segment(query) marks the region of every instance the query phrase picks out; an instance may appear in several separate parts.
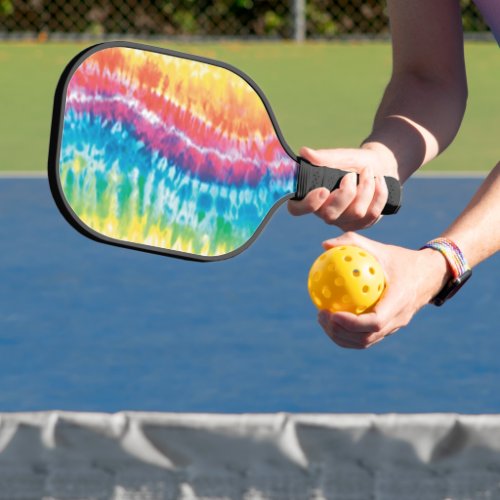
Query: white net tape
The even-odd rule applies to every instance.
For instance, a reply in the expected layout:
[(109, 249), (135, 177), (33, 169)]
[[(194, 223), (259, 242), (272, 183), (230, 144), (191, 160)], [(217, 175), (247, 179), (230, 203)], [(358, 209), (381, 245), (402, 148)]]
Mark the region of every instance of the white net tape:
[(0, 500), (178, 500), (208, 499), (279, 500), (500, 500), (500, 415), (477, 415), (431, 414), (415, 415), (269, 414), (263, 415), (128, 413), (109, 414), (42, 412), (43, 413), (0, 414)]

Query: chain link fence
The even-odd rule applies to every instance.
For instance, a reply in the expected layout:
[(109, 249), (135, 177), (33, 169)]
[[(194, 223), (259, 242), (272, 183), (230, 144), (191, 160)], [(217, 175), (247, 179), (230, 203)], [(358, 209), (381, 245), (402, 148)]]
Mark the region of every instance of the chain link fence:
[[(220, 37), (300, 39), (307, 38), (334, 38), (348, 35), (369, 36), (384, 36), (389, 32), (384, 0), (160, 0), (69, 0), (0, 0), (0, 37), (37, 37), (43, 39), (49, 37), (109, 37), (120, 35), (147, 37), (171, 37), (176, 36), (214, 38)], [(486, 33), (488, 29), (471, 0), (461, 0), (464, 28), (467, 32)]]

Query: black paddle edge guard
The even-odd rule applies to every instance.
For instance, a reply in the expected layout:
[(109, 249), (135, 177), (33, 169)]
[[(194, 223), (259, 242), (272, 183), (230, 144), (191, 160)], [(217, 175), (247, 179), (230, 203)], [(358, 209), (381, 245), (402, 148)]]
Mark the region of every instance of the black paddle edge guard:
[[(315, 166), (303, 158), (299, 157), (297, 159), (299, 166), (297, 185), (297, 191), (293, 200), (301, 200), (311, 191), (320, 187), (325, 187), (331, 191), (338, 188), (343, 177), (349, 173), (339, 169), (323, 166)], [(402, 188), (398, 180), (394, 177), (384, 176), (388, 190), (388, 197), (387, 202), (381, 214), (388, 215), (397, 213), (401, 206), (402, 194)], [(357, 173), (357, 182), (359, 182), (359, 176)]]

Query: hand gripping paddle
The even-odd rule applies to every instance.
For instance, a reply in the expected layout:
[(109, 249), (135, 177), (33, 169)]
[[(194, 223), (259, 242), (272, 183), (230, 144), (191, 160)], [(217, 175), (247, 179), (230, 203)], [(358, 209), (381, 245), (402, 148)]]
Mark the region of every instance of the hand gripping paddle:
[[(128, 42), (111, 42), (96, 45), (83, 51), (70, 62), (60, 79), (55, 96), (49, 157), (49, 179), (52, 193), (61, 212), (74, 227), (87, 236), (101, 242), (189, 259), (207, 261), (224, 259), (238, 254), (251, 244), (275, 210), (287, 199), (302, 199), (310, 190), (323, 186), (331, 190), (336, 189), (346, 172), (333, 168), (314, 166), (294, 154), (284, 140), (265, 95), (250, 78), (232, 66), (204, 58)], [(390, 193), (383, 214), (395, 213), (400, 205), (401, 187), (395, 178), (385, 177)]]

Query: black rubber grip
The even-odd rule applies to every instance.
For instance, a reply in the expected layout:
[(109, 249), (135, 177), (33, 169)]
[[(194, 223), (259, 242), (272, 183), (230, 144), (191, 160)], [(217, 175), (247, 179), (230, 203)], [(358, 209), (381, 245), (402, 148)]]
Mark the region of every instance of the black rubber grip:
[[(303, 158), (298, 158), (299, 167), (297, 183), (297, 189), (294, 200), (302, 200), (311, 190), (321, 187), (325, 187), (331, 191), (338, 188), (343, 177), (349, 173), (339, 169), (322, 166), (315, 166)], [(402, 191), (400, 183), (395, 177), (384, 176), (388, 190), (388, 197), (387, 202), (382, 212), (383, 215), (396, 214), (401, 205)], [(357, 182), (359, 182), (359, 176), (357, 173)]]

